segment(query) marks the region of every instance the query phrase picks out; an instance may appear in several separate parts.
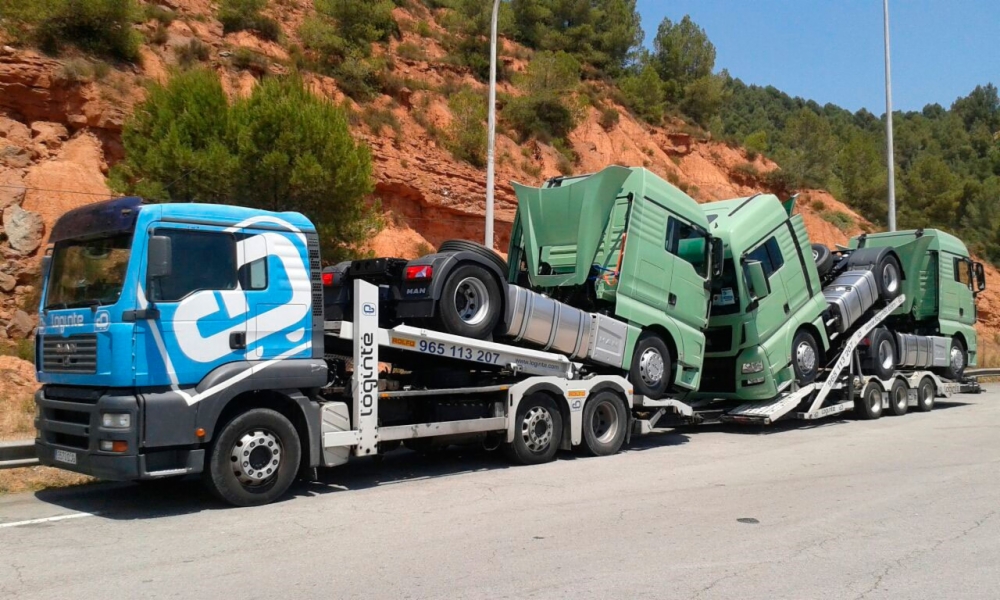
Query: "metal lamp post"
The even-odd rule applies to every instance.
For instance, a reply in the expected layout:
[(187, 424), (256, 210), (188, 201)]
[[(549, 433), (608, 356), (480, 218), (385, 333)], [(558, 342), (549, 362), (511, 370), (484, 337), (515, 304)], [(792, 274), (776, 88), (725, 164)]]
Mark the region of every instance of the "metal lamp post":
[(893, 133), (891, 83), (889, 27), (889, 17), (888, 0), (883, 0), (884, 16), (885, 73), (886, 99), (886, 123), (888, 179), (888, 225), (889, 231), (896, 231), (895, 206), (894, 158)]
[(491, 42), (488, 125), (487, 172), (487, 182), (485, 216), (485, 239), (484, 244), (489, 248), (493, 249), (494, 233), (494, 188), (495, 170), (494, 166), (495, 154), (496, 97), (497, 43), (498, 16), (501, 0), (494, 0), (491, 25)]

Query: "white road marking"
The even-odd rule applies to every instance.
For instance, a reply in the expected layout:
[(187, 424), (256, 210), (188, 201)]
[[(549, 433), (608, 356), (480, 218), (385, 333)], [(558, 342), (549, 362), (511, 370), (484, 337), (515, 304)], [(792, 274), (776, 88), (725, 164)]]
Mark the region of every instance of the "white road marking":
[(101, 513), (74, 513), (72, 514), (55, 516), (7, 523), (0, 523), (0, 529), (21, 526), (31, 525), (79, 518), (96, 516)]

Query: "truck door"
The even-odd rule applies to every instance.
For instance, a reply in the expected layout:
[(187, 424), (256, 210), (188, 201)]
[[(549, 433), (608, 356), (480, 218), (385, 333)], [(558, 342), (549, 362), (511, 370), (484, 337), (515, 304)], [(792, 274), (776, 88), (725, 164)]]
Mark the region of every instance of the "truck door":
[(311, 350), (311, 318), (312, 288), (305, 238), (298, 233), (243, 229), (239, 243), (242, 258), (239, 270), (239, 281), (247, 300), (248, 317), (246, 352), (248, 360), (266, 360), (291, 357)]
[(708, 232), (673, 215), (668, 218), (666, 248), (669, 253), (677, 257), (672, 271), (671, 284), (668, 294), (668, 312), (676, 318), (698, 329), (702, 329), (707, 325), (708, 313), (706, 309), (709, 298), (709, 290), (706, 286), (709, 275), (709, 256), (710, 244)]
[(671, 292), (671, 277), (675, 260), (667, 252), (664, 242), (667, 226), (668, 213), (666, 209), (649, 200), (637, 200), (632, 202), (632, 213), (629, 219), (625, 253), (618, 285), (618, 294), (635, 300), (646, 306), (665, 312), (667, 311), (668, 296)]
[(184, 389), (195, 386), (212, 370), (227, 363), (245, 360), (245, 352), (240, 343), (247, 330), (247, 303), (237, 279), (237, 266), (241, 260), (235, 234), (220, 228), (200, 225), (170, 226), (161, 225), (151, 230), (151, 235), (164, 236), (171, 240), (172, 271), (168, 276), (144, 282), (146, 299), (160, 313), (153, 318), (140, 320), (137, 324), (137, 337), (142, 347), (136, 351), (145, 354), (147, 360), (137, 362), (148, 365), (147, 372), (136, 374), (137, 385), (176, 385)]
[(941, 317), (967, 324), (974, 324), (975, 318), (972, 264), (971, 260), (961, 257), (946, 255), (949, 260), (941, 262), (950, 262), (952, 267), (951, 277), (945, 278), (943, 272), (941, 280), (945, 291)]
[[(761, 263), (772, 292), (766, 297), (758, 300), (758, 305), (753, 318), (753, 322), (756, 328), (758, 336), (758, 342), (764, 346), (769, 356), (775, 349), (771, 339), (776, 331), (783, 325), (788, 317), (784, 308), (787, 304), (787, 299), (782, 278), (781, 271), (786, 265), (775, 236), (771, 236), (744, 255), (744, 264), (748, 261), (757, 261)], [(745, 275), (745, 281), (749, 281), (749, 277)]]
[[(780, 227), (775, 233), (781, 255), (789, 259), (781, 270), (781, 274), (786, 296), (786, 303), (789, 308), (789, 315), (794, 314), (810, 299), (808, 278), (809, 274), (806, 270), (804, 260), (800, 260), (800, 248), (790, 221), (784, 226)], [(802, 250), (811, 250), (807, 243)], [(801, 228), (802, 234), (805, 235), (804, 223)]]

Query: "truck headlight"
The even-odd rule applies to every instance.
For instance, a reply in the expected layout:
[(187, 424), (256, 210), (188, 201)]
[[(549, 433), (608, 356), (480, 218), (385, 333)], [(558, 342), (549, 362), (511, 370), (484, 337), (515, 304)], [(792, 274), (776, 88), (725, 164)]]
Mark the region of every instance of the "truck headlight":
[(108, 428), (129, 428), (131, 425), (131, 417), (129, 413), (101, 413), (103, 427)]
[(748, 374), (761, 372), (763, 369), (763, 363), (762, 359), (757, 361), (743, 363), (741, 369), (742, 374)]

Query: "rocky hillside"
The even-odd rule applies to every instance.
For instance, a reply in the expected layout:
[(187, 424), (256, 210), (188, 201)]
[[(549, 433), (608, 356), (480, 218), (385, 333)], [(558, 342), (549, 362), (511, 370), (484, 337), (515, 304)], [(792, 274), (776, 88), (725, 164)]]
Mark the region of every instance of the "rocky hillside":
[[(110, 65), (70, 52), (54, 58), (0, 36), (0, 207), (3, 211), (0, 257), (0, 336), (18, 340), (30, 335), (37, 298), (35, 287), (40, 257), (53, 222), (68, 209), (111, 197), (106, 178), (109, 167), (122, 159), (121, 130), (133, 106), (144, 97), (144, 82), (165, 80), (169, 73), (194, 59), (217, 72), (231, 96), (246, 94), (260, 78), (290, 72), (300, 24), (313, 12), (311, 1), (270, 2), (264, 13), (281, 26), (280, 42), (270, 41), (248, 31), (225, 34), (211, 0), (160, 0), (161, 7), (170, 11), (169, 25), (153, 18), (135, 26), (144, 34), (139, 63)], [(375, 196), (385, 213), (385, 228), (371, 240), (369, 249), (380, 255), (415, 256), (450, 238), (482, 239), (486, 172), (454, 157), (437, 132), (448, 129), (453, 119), (447, 94), (460, 86), (484, 89), (469, 69), (444, 60), (447, 52), (433, 33), (444, 31), (439, 24), (443, 9), (432, 11), (416, 2), (409, 8), (396, 8), (393, 14), (401, 32), (374, 52), (383, 54), (398, 84), (391, 95), (379, 95), (364, 106), (348, 99), (334, 78), (309, 72), (303, 76), (314, 92), (350, 107), (356, 116), (355, 134), (371, 147), (375, 165)], [(756, 154), (717, 142), (701, 130), (676, 119), (662, 128), (645, 124), (611, 99), (605, 101), (621, 116), (609, 124), (596, 107), (581, 102), (576, 126), (566, 138), (576, 162), (566, 165), (566, 151), (538, 141), (519, 143), (511, 133), (501, 129), (497, 141), (497, 219), (495, 247), (505, 251), (516, 204), (508, 181), (536, 184), (562, 172), (592, 172), (609, 164), (644, 165), (703, 202), (767, 192), (788, 195), (789, 190), (769, 188), (767, 174), (778, 166)], [(849, 208), (823, 190), (800, 190), (799, 208), (815, 241), (833, 245), (872, 226)], [(507, 41), (502, 59), (508, 73), (524, 72), (532, 51)], [(992, 291), (981, 300), (981, 316), (991, 331), (1000, 331), (1000, 296)], [(502, 91), (516, 96), (519, 92), (511, 83), (502, 83)]]

